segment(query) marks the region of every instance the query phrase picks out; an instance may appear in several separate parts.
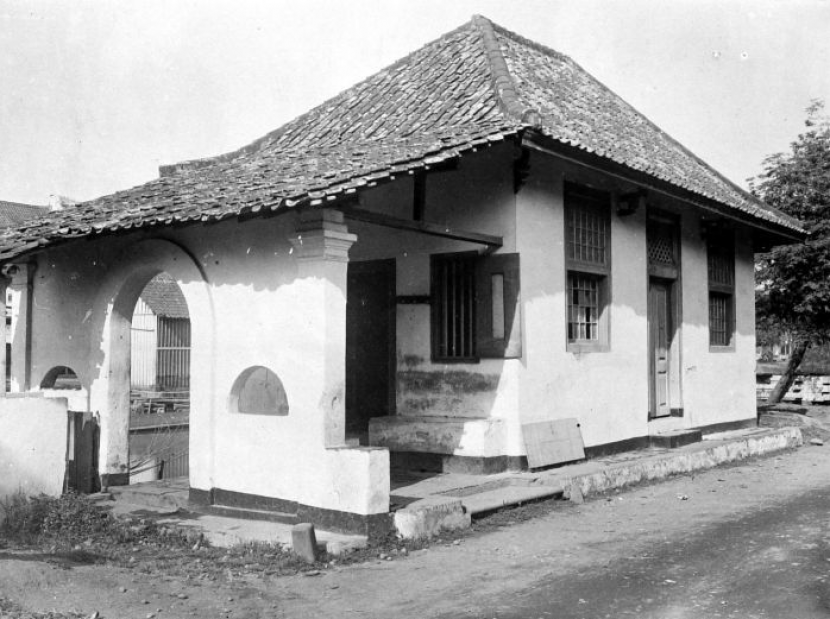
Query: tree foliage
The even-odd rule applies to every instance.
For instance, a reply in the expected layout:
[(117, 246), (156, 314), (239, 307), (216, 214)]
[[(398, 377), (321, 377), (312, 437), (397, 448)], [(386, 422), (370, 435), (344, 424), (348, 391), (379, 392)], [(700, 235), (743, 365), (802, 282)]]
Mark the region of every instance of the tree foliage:
[(793, 377), (798, 363), (809, 345), (830, 341), (830, 119), (825, 115), (823, 101), (814, 101), (807, 109), (806, 130), (792, 143), (790, 152), (775, 154), (765, 159), (762, 174), (751, 184), (753, 192), (766, 203), (801, 221), (809, 236), (806, 242), (776, 247), (759, 258), (757, 271), (756, 306), (760, 339), (783, 332), (792, 333), (795, 343), (795, 351), (785, 376)]

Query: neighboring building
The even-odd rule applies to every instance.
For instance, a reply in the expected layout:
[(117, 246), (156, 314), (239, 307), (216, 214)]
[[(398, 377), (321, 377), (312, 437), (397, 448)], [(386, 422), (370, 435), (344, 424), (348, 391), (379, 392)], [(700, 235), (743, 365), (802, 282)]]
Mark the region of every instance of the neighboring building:
[[(784, 402), (793, 402), (801, 404), (830, 404), (830, 344), (809, 347), (801, 363), (798, 367), (795, 380), (783, 399)], [(769, 354), (758, 359), (756, 366), (757, 400), (766, 400), (785, 370), (792, 342), (790, 338), (782, 338), (782, 342), (769, 349), (776, 354)]]
[(190, 323), (186, 301), (181, 291), (171, 276), (162, 272), (151, 280), (142, 292), (133, 312), (131, 328), (131, 387), (133, 392), (170, 393), (186, 398), (189, 387), (190, 341)]
[(160, 273), (151, 279), (141, 293), (133, 312), (131, 324), (131, 353), (130, 366), (131, 388), (131, 410), (129, 448), (131, 463), (131, 483), (148, 480), (159, 476), (163, 478), (186, 477), (188, 473), (189, 416), (190, 323), (186, 300), (174, 279), (168, 273)]
[(129, 403), (130, 319), (144, 285), (160, 272), (170, 273), (185, 297), (191, 323), (189, 475), (192, 501), (296, 513), (302, 520), (364, 532), (389, 523), (390, 462), (441, 469), (486, 472), (528, 465), (528, 446), (540, 427), (583, 441), (589, 456), (648, 444), (650, 435), (696, 427), (709, 431), (755, 424), (754, 251), (804, 238), (802, 226), (730, 183), (567, 58), (478, 17), (250, 145), (226, 155), (161, 167), (160, 179), (72, 207), (0, 237), (0, 259), (14, 272), (13, 287), (30, 292), (19, 309), (30, 329), (15, 334), (12, 389), (26, 392), (55, 366), (72, 367), (89, 393), (89, 405), (101, 418), (100, 463), (104, 485), (126, 482)]
[(49, 211), (49, 207), (12, 202), (0, 200), (0, 229), (12, 228), (32, 219), (45, 214)]
[[(0, 200), (0, 230), (10, 228), (49, 212), (49, 207)], [(15, 295), (11, 290), (7, 290), (5, 296), (5, 302), (6, 312), (5, 317), (6, 347), (6, 363), (5, 367), (7, 390), (10, 379), (10, 367), (12, 332), (12, 309), (15, 302)]]

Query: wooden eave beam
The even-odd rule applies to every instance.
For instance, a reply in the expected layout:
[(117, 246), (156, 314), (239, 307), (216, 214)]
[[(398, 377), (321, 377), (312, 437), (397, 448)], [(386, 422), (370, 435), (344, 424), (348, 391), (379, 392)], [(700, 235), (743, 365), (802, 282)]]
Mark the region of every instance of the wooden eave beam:
[(435, 223), (410, 220), (394, 217), (383, 214), (356, 208), (344, 207), (340, 209), (347, 219), (389, 228), (415, 232), (428, 235), (480, 244), (493, 248), (500, 248), (503, 244), (503, 237), (458, 229)]

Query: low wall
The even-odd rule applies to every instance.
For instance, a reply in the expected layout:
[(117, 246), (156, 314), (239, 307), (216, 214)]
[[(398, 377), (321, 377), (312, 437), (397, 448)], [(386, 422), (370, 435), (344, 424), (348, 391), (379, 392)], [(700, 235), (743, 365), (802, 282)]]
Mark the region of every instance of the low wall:
[(47, 398), (32, 396), (17, 397), (11, 395), (0, 398), (0, 500), (21, 490), (27, 496), (42, 494), (57, 496), (62, 493), (65, 479), (68, 443), (68, 423), (67, 400), (63, 398)]

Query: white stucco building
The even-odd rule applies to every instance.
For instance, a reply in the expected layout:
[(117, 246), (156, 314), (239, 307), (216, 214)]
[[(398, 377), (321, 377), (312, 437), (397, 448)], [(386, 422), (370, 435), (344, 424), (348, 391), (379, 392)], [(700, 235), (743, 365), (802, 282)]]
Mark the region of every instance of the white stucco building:
[(570, 59), (478, 17), (254, 143), (227, 155), (162, 167), (158, 180), (65, 209), (0, 238), (0, 255), (12, 288), (22, 291), (12, 365), (12, 391), (36, 390), (52, 367), (71, 366), (88, 392), (88, 409), (101, 416), (100, 473), (106, 485), (126, 481), (131, 317), (141, 289), (161, 271), (173, 277), (186, 299), (191, 325), (190, 487), (192, 501), (288, 512), (324, 526), (368, 532), (389, 522), (390, 463), (482, 473), (527, 466), (524, 426), (536, 422), (576, 419), (588, 456), (647, 444), (649, 436), (681, 428), (725, 429), (755, 424), (753, 250), (803, 238), (799, 223), (771, 209), (729, 182), (613, 94)]

